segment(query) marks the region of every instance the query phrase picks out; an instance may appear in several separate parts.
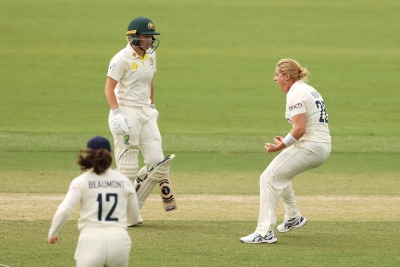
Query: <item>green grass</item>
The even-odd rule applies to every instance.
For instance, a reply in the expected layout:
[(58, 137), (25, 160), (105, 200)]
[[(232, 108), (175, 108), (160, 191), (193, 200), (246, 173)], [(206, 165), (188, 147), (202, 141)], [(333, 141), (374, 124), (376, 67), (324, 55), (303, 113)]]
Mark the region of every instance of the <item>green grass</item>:
[[(322, 167), (305, 172), (292, 180), (296, 194), (301, 199), (359, 197), (358, 202), (326, 208), (326, 218), (314, 220), (313, 207), (301, 207), (311, 219), (305, 228), (285, 234), (277, 233), (278, 244), (264, 246), (239, 244), (239, 238), (253, 231), (257, 220), (256, 210), (252, 219), (225, 219), (233, 209), (223, 209), (219, 202), (210, 207), (210, 213), (220, 215), (219, 220), (203, 218), (199, 220), (175, 219), (174, 214), (162, 214), (155, 210), (154, 219), (146, 220), (143, 226), (128, 230), (132, 237), (131, 266), (329, 266), (398, 266), (400, 261), (397, 251), (399, 231), (398, 223), (392, 213), (397, 210), (400, 184), (400, 128), (398, 121), (400, 93), (397, 86), (400, 34), (400, 2), (393, 0), (374, 1), (340, 0), (331, 2), (315, 1), (210, 0), (134, 1), (23, 0), (3, 2), (0, 9), (0, 122), (0, 197), (3, 209), (0, 209), (0, 266), (74, 266), (73, 256), (78, 234), (76, 220), (70, 220), (61, 231), (59, 244), (51, 246), (45, 242), (52, 218), (32, 220), (31, 215), (54, 214), (54, 200), (43, 210), (33, 202), (17, 197), (25, 194), (40, 197), (63, 196), (71, 180), (80, 173), (75, 161), (78, 152), (93, 135), (101, 135), (111, 139), (107, 124), (108, 108), (104, 95), (104, 86), (108, 64), (113, 55), (125, 46), (124, 32), (130, 20), (139, 15), (151, 17), (160, 34), (161, 44), (157, 51), (158, 71), (155, 76), (156, 106), (160, 113), (159, 122), (165, 152), (177, 155), (171, 174), (179, 205), (179, 196), (208, 196), (257, 197), (259, 176), (275, 155), (267, 155), (262, 147), (277, 134), (284, 135), (291, 129), (284, 117), (285, 97), (272, 80), (276, 62), (281, 58), (292, 57), (310, 70), (310, 83), (323, 95), (327, 108), (332, 139), (332, 155)], [(33, 207), (24, 221), (20, 211), (26, 206)], [(379, 208), (372, 202), (387, 199), (387, 204)], [(233, 201), (239, 216), (243, 211), (241, 203)], [(353, 214), (350, 219), (342, 214)]]
[[(184, 194), (242, 194), (253, 195), (258, 194), (258, 177), (275, 155), (269, 155), (264, 152), (263, 145), (264, 136), (230, 135), (174, 135), (166, 134), (164, 145), (166, 153), (176, 153), (177, 157), (172, 173), (174, 182), (177, 186), (176, 192)], [(333, 150), (328, 162), (319, 168), (311, 170), (299, 175), (293, 182), (297, 185), (296, 192), (303, 195), (316, 195), (323, 194), (332, 195), (398, 195), (400, 167), (397, 163), (400, 159), (395, 137), (386, 137), (381, 141), (382, 137), (335, 137), (334, 142), (339, 143)], [(0, 192), (43, 193), (63, 193), (73, 177), (79, 175), (80, 171), (75, 162), (78, 150), (84, 146), (90, 135), (66, 134), (29, 134), (23, 133), (11, 134), (5, 133), (1, 135), (4, 145), (0, 155), (4, 164), (1, 170), (3, 185)], [(227, 179), (234, 179), (240, 182), (240, 186), (226, 186)], [(380, 147), (366, 147), (365, 144), (380, 143)], [(339, 144), (346, 144), (345, 148)], [(15, 187), (17, 181), (19, 186)]]
[[(239, 239), (244, 232), (252, 231), (254, 227), (254, 222), (240, 222), (224, 221), (220, 222), (156, 221), (151, 221), (142, 226), (128, 229), (132, 239), (132, 247), (131, 258), (132, 266), (156, 266), (166, 264), (173, 266), (263, 266), (271, 264), (278, 266), (392, 266), (400, 260), (397, 250), (398, 237), (400, 230), (396, 222), (382, 222), (378, 225), (374, 222), (311, 222), (303, 229), (284, 234), (277, 233), (278, 243), (274, 245), (249, 245), (240, 243)], [(7, 232), (8, 238), (3, 240), (11, 254), (0, 253), (3, 262), (13, 262), (13, 266), (74, 266), (73, 256), (77, 240), (78, 233), (75, 222), (68, 222), (63, 229), (63, 234), (58, 244), (54, 246), (46, 245), (45, 238), (48, 225), (48, 221), (20, 222), (7, 221), (1, 223), (1, 232)], [(27, 229), (31, 229), (30, 239), (16, 238), (11, 238), (11, 234), (18, 236)], [(25, 244), (21, 250), (21, 243)]]

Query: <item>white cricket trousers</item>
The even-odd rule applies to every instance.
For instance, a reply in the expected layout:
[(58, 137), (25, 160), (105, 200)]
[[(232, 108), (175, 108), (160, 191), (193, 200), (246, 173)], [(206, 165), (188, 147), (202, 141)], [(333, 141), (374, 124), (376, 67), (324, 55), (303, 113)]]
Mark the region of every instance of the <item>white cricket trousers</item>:
[(258, 222), (256, 232), (263, 236), (273, 229), (277, 220), (275, 211), (278, 202), (281, 196), (285, 209), (285, 219), (293, 218), (301, 214), (300, 213), (295, 201), (294, 194), (291, 181), (293, 177), (307, 170), (321, 166), (326, 161), (330, 154), (331, 150), (331, 143), (300, 142), (284, 150), (277, 156), (273, 160), (266, 169), (260, 176), (260, 208)]
[(125, 228), (116, 226), (107, 226), (105, 227), (90, 227), (82, 229), (78, 240), (78, 244), (75, 253), (76, 266), (79, 267), (128, 267), (130, 250), (131, 248), (131, 240), (129, 235)]
[[(124, 115), (129, 116), (132, 122), (132, 126), (129, 130), (128, 135), (114, 135), (114, 154), (117, 166), (124, 165), (124, 167), (129, 169), (123, 173), (132, 180), (135, 180), (138, 170), (138, 148), (140, 148), (146, 165), (149, 168), (155, 164), (163, 160), (162, 141), (160, 132), (158, 126), (157, 121), (159, 114), (157, 110), (148, 106), (134, 107), (121, 105), (120, 108)], [(128, 150), (132, 150), (132, 154), (126, 160), (127, 153), (124, 153)], [(113, 116), (112, 111), (110, 111), (110, 117)]]

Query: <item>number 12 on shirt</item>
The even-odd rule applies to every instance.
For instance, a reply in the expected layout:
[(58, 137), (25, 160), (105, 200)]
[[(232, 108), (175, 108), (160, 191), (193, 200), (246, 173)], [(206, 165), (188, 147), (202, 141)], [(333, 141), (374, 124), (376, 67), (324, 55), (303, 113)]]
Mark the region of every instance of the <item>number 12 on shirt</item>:
[[(105, 218), (105, 221), (118, 221), (118, 218), (112, 218), (112, 214), (114, 211), (117, 205), (118, 201), (118, 195), (115, 193), (108, 193), (104, 195), (106, 196), (105, 201), (110, 202), (112, 202), (112, 206)], [(102, 195), (104, 194), (99, 193), (97, 199), (98, 203), (99, 201), (98, 210), (98, 221), (102, 221), (103, 220), (102, 216), (103, 210), (103, 199)]]

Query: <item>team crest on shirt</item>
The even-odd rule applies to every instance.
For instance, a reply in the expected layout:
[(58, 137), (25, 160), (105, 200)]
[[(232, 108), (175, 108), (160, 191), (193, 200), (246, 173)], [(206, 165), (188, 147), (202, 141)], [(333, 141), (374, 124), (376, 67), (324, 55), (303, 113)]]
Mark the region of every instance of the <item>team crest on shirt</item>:
[(155, 27), (153, 23), (151, 22), (149, 22), (147, 26), (148, 29), (153, 30), (155, 29)]
[(129, 145), (130, 144), (129, 141), (129, 135), (125, 135), (123, 136), (124, 140), (124, 143), (125, 145)]
[(149, 61), (150, 66), (154, 66), (154, 61), (155, 63), (154, 58), (150, 58)]

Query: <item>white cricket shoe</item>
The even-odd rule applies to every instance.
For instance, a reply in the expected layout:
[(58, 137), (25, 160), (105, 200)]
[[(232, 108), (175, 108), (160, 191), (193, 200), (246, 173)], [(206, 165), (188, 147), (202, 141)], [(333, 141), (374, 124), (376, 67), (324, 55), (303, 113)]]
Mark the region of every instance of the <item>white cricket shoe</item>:
[(138, 222), (135, 224), (130, 225), (127, 227), (135, 227), (139, 225), (143, 224), (143, 217), (142, 219), (141, 215), (139, 215)]
[(139, 215), (138, 222), (139, 226), (141, 224), (143, 224), (143, 217), (142, 219), (141, 215)]
[(270, 231), (266, 236), (262, 236), (256, 232), (253, 233), (240, 239), (240, 242), (245, 243), (259, 244), (260, 243), (267, 243), (269, 244), (277, 242), (277, 238), (275, 236), (273, 231)]
[(284, 220), (283, 223), (278, 226), (277, 225), (277, 230), (282, 233), (287, 232), (294, 228), (300, 228), (306, 224), (307, 220), (307, 219), (300, 215), (290, 220)]

